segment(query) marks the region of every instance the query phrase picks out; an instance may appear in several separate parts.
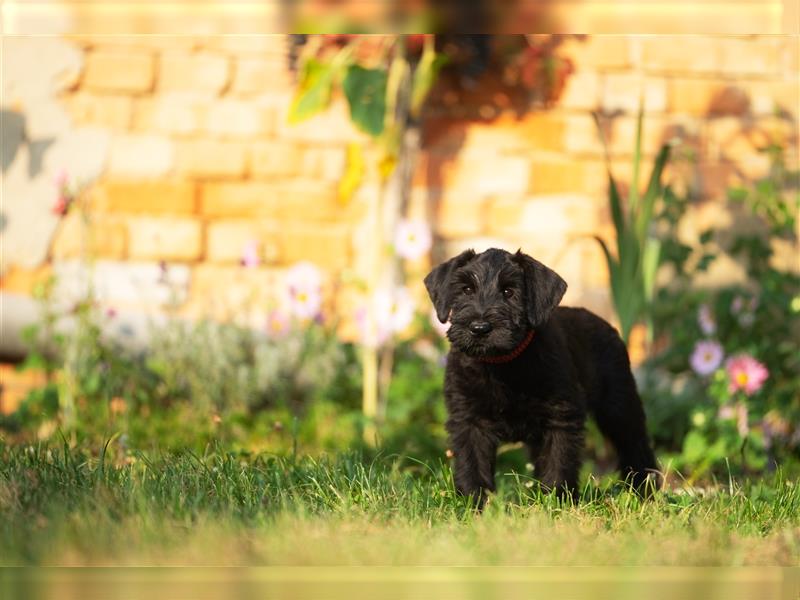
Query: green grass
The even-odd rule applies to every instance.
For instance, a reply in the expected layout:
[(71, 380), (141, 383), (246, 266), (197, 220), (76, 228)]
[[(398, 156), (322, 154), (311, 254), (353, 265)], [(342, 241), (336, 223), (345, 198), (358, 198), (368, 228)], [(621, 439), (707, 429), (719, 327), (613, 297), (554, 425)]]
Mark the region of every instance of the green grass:
[(583, 499), (575, 506), (539, 492), (526, 474), (498, 473), (499, 490), (482, 515), (475, 515), (465, 500), (454, 493), (448, 464), (427, 465), (406, 457), (382, 456), (368, 460), (356, 454), (341, 454), (329, 458), (252, 456), (210, 450), (204, 457), (186, 453), (149, 455), (122, 452), (116, 442), (94, 452), (53, 446), (0, 446), (0, 565), (122, 565), (139, 564), (212, 565), (546, 565), (796, 565), (800, 556), (800, 486), (777, 475), (765, 480), (706, 487), (702, 494), (680, 489), (660, 493), (644, 502), (618, 484), (587, 482)]

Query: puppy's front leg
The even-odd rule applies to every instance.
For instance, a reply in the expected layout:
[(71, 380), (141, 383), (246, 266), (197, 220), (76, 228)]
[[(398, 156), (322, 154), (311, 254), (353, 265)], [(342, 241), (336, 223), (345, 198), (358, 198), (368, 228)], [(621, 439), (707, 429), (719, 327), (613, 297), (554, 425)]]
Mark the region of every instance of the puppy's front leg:
[(554, 489), (562, 496), (569, 495), (576, 496), (578, 478), (581, 462), (581, 454), (583, 450), (583, 429), (563, 428), (556, 427), (546, 430), (540, 444), (537, 444), (538, 455), (534, 460), (536, 478), (550, 490)]
[(473, 497), (478, 509), (482, 509), (488, 497), (488, 492), (495, 491), (494, 473), (498, 443), (496, 436), (486, 428), (467, 422), (448, 422), (451, 448), (454, 454), (454, 477), (456, 489), (460, 494)]

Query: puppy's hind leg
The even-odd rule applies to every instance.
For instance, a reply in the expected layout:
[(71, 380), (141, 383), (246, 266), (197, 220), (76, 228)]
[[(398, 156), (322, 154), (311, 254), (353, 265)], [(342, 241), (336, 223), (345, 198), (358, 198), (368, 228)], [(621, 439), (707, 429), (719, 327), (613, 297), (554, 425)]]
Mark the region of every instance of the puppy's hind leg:
[(581, 423), (581, 428), (553, 428), (545, 431), (542, 440), (537, 443), (528, 445), (535, 466), (534, 475), (541, 484), (549, 490), (556, 490), (557, 494), (563, 498), (570, 496), (576, 501), (578, 497), (577, 486), (583, 448), (583, 428)]
[(630, 367), (626, 352), (620, 340), (622, 354), (615, 364), (606, 369), (603, 393), (590, 404), (590, 409), (601, 432), (611, 441), (617, 452), (621, 476), (636, 489), (642, 492), (648, 492), (648, 479), (657, 490), (661, 484), (661, 478), (651, 446), (648, 439), (645, 414)]

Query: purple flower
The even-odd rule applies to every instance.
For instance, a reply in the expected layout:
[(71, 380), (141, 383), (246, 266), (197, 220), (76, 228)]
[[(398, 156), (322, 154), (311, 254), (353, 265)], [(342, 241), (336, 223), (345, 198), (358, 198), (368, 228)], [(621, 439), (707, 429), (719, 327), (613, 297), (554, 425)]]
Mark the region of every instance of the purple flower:
[(428, 224), (421, 220), (401, 220), (397, 226), (395, 234), (395, 250), (398, 255), (403, 258), (413, 260), (421, 258), (430, 250), (432, 242), (432, 236)]
[(698, 310), (697, 318), (700, 328), (704, 335), (713, 335), (716, 331), (716, 322), (710, 308), (707, 304), (701, 304)]
[(690, 364), (693, 370), (700, 375), (705, 376), (709, 375), (715, 371), (720, 367), (724, 356), (724, 352), (722, 347), (717, 341), (705, 340), (697, 342), (690, 358)]

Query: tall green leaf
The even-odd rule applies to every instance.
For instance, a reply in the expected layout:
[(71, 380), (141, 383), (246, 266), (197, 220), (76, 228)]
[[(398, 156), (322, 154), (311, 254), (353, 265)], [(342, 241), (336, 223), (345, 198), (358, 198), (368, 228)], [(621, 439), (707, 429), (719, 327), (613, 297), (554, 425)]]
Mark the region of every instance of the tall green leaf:
[(418, 116), (424, 102), (437, 77), (440, 70), (447, 61), (446, 56), (436, 52), (432, 36), (425, 39), (425, 44), (422, 56), (415, 70), (412, 83), (411, 100), (411, 104), (410, 108), (412, 116)]

